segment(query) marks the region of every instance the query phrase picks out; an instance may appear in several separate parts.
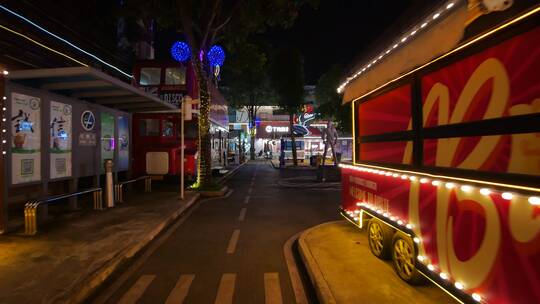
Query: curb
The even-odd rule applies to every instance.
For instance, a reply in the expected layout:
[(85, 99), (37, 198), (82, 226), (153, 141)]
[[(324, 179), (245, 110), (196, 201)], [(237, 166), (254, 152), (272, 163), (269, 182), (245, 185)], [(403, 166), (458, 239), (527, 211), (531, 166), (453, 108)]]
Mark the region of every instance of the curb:
[(91, 295), (125, 262), (134, 256), (142, 250), (164, 230), (168, 227), (182, 214), (187, 210), (196, 202), (200, 195), (198, 193), (190, 199), (184, 207), (178, 209), (151, 231), (144, 236), (141, 241), (134, 245), (121, 251), (107, 263), (99, 269), (88, 278), (82, 282), (83, 286), (79, 286), (80, 288), (75, 292), (67, 296), (65, 303), (82, 303)]
[(306, 230), (302, 233), (298, 239), (298, 242), (300, 255), (306, 267), (308, 274), (316, 292), (318, 300), (322, 303), (327, 303), (332, 304), (337, 303), (331, 290), (325, 278), (321, 271), (319, 266), (308, 245), (306, 239), (307, 235), (312, 231), (317, 229), (323, 226), (333, 224), (340, 221), (332, 221), (315, 226)]

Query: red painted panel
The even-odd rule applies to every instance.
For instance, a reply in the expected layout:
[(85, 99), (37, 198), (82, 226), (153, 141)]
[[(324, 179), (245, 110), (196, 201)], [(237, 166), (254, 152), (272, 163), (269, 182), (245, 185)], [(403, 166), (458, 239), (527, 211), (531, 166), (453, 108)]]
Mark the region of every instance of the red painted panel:
[(422, 95), (424, 107), (424, 126), (428, 127), (449, 124), (534, 113), (540, 112), (540, 83), (538, 73), (540, 69), (540, 27), (524, 34), (520, 35), (475, 55), (466, 58), (428, 75), (422, 77)]
[[(390, 163), (407, 164), (412, 164), (412, 142), (400, 141), (395, 142), (383, 142), (361, 143), (360, 148), (360, 160), (365, 161), (373, 161)], [(407, 151), (407, 144), (409, 143), (410, 147)]]
[(405, 131), (409, 129), (409, 123), (411, 119), (411, 85), (407, 85), (398, 88), (360, 104), (357, 118), (359, 129), (359, 136), (373, 135), (392, 132)]

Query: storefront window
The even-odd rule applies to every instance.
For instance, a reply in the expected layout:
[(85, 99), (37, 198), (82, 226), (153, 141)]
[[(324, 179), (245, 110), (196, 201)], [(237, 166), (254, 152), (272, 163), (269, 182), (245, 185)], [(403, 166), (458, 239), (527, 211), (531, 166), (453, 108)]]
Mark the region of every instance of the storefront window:
[(176, 68), (166, 68), (165, 73), (165, 84), (168, 85), (185, 85), (186, 83), (186, 69), (183, 67), (178, 67)]
[(164, 121), (162, 136), (166, 137), (170, 137), (174, 136), (174, 125), (173, 121), (167, 120)]
[(160, 80), (161, 68), (141, 68), (140, 75), (140, 79), (139, 84), (142, 85), (158, 85), (160, 84)]
[(160, 135), (159, 124), (159, 120), (157, 119), (141, 119), (139, 125), (139, 130), (140, 136), (158, 136)]

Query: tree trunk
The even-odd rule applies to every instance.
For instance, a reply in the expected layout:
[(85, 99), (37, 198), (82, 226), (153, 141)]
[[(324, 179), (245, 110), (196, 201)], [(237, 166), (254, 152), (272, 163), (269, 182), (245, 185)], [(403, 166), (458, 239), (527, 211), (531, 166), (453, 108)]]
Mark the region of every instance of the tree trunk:
[(289, 114), (290, 118), (289, 120), (290, 124), (290, 133), (292, 149), (293, 161), (293, 165), (296, 166), (298, 165), (297, 154), (296, 146), (295, 142), (295, 138), (293, 130), (293, 114), (291, 113)]
[(212, 184), (211, 159), (211, 145), (210, 128), (209, 113), (210, 109), (211, 95), (208, 89), (208, 85), (201, 62), (199, 60), (195, 60), (196, 75), (199, 86), (199, 95), (200, 100), (199, 107), (199, 122), (198, 126), (199, 130), (199, 138), (198, 153), (199, 157), (198, 162), (198, 168), (197, 185), (202, 188), (206, 187)]
[(253, 128), (251, 131), (250, 129), (250, 140), (251, 144), (250, 151), (250, 158), (251, 160), (255, 160), (255, 133)]
[(256, 114), (254, 108), (250, 106), (249, 108), (248, 106), (248, 119), (250, 122), (251, 127), (249, 131), (250, 133), (250, 158), (251, 160), (255, 160), (255, 127), (256, 129), (255, 120), (255, 116)]

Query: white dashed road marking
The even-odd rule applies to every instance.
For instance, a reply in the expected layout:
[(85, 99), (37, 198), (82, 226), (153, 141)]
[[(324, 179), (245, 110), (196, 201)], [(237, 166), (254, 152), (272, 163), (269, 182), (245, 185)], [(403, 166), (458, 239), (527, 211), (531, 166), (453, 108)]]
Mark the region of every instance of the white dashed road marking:
[(247, 209), (246, 208), (242, 208), (240, 212), (240, 214), (238, 220), (240, 221), (244, 221), (245, 219)]
[(227, 249), (227, 254), (234, 254), (238, 241), (240, 233), (240, 231), (241, 230), (238, 229), (234, 230), (231, 236)]
[(280, 288), (279, 273), (264, 273), (265, 299), (265, 304), (282, 304), (281, 286)]

